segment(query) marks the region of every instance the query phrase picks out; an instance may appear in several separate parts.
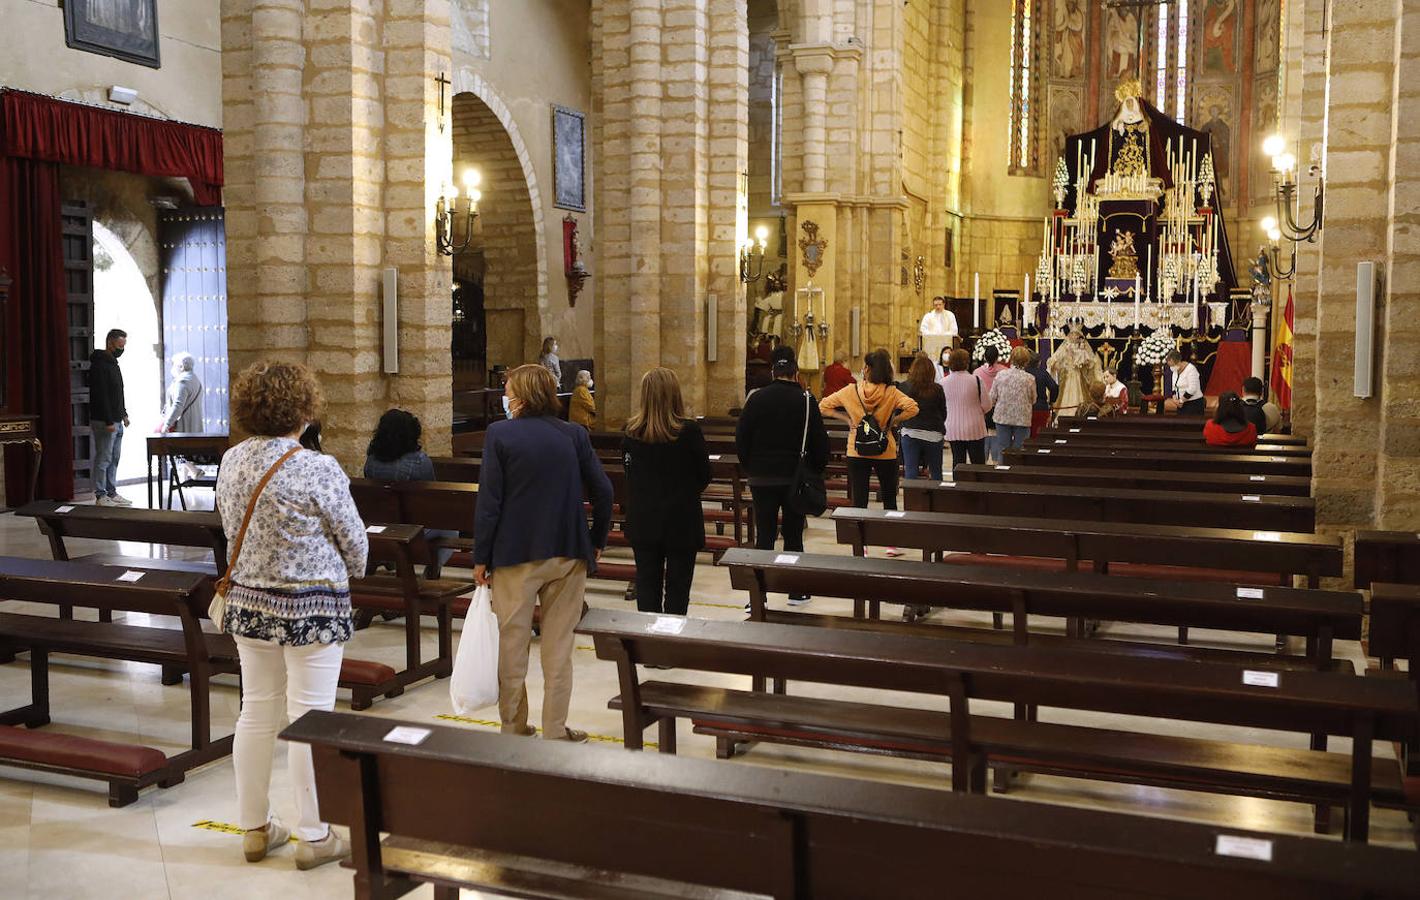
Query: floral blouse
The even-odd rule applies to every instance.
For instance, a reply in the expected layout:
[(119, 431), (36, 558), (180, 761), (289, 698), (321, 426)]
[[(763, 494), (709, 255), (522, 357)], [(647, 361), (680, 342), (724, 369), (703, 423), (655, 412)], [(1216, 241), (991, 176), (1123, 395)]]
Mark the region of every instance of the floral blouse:
[[(364, 573), (368, 550), (365, 528), (350, 493), (349, 480), (334, 457), (303, 450), (292, 456), (274, 475), (258, 500), (231, 578), (222, 630), (239, 636), (293, 646), (349, 641), (353, 631), (348, 578)], [(232, 550), (253, 490), (270, 466), (297, 442), (289, 438), (254, 437), (236, 445), (223, 456), (216, 491), (218, 509)]]

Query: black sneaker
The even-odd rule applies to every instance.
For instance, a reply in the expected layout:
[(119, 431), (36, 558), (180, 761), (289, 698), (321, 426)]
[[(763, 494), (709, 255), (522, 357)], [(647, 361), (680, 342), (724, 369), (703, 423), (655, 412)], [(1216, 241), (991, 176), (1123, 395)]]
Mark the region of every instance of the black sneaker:
[(789, 594), (787, 601), (787, 605), (791, 607), (802, 607), (806, 605), (811, 601), (811, 597), (806, 594)]

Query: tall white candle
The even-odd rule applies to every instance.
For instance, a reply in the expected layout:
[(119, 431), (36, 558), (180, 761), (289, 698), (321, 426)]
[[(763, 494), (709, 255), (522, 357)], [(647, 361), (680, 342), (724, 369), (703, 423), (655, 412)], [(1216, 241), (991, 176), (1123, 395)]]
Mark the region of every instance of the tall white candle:
[(980, 328), (980, 277), (978, 271), (974, 276), (973, 311), (973, 327)]
[[(1154, 281), (1154, 277), (1152, 261), (1152, 252), (1153, 246), (1152, 243), (1147, 247), (1147, 260), (1145, 274), (1152, 291), (1152, 286)], [(1137, 291), (1136, 298), (1137, 300)]]

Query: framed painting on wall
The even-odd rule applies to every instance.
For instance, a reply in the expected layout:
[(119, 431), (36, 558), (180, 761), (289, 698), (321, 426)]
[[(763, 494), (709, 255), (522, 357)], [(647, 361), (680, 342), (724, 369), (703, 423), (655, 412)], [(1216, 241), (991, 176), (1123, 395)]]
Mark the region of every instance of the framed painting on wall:
[(154, 68), (161, 68), (157, 16), (157, 0), (68, 0), (63, 4), (66, 45), (71, 48), (108, 56)]
[(554, 171), (554, 205), (558, 208), (586, 212), (585, 181), (585, 117), (583, 113), (553, 104), (552, 108), (553, 118), (552, 124)]

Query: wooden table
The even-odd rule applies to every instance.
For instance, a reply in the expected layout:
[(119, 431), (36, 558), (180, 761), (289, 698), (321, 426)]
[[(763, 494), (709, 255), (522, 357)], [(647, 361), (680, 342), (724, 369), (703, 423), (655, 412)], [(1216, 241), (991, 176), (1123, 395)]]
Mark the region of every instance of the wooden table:
[[(146, 442), (147, 499), (149, 508), (163, 508), (163, 480), (166, 466), (172, 466), (174, 458), (215, 457), (220, 460), (221, 456), (230, 447), (230, 435), (223, 433), (170, 433), (148, 435)], [(156, 476), (158, 507), (153, 507), (153, 496), (154, 478), (153, 462), (155, 458), (159, 461)]]
[(31, 451), (31, 466), (28, 496), (20, 498), (6, 498), (10, 506), (19, 506), (37, 499), (37, 487), (43, 448), (37, 431), (38, 415), (0, 414), (0, 445), (16, 443), (28, 445)]

